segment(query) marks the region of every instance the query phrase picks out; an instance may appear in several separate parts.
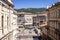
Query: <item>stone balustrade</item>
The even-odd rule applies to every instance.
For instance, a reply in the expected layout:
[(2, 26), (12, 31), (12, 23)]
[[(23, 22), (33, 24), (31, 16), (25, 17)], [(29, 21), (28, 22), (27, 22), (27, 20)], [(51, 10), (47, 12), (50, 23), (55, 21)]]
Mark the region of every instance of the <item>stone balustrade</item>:
[(2, 37), (1, 39), (0, 37), (0, 40), (13, 40), (13, 31), (10, 32)]

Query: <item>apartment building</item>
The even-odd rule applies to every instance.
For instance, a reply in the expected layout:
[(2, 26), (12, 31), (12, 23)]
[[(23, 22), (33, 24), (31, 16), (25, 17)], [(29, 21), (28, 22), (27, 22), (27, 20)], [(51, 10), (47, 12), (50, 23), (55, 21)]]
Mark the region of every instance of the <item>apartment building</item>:
[[(27, 18), (26, 15), (29, 15), (27, 16), (32, 15), (28, 18), (32, 18), (32, 22), (30, 22), (34, 24), (33, 25), (37, 26), (38, 25), (42, 25), (40, 24), (46, 23), (46, 15), (48, 14), (42, 13), (38, 14), (34, 14), (25, 12), (18, 12), (17, 15), (18, 17), (17, 22), (18, 20), (18, 25), (22, 25), (20, 24), (24, 25), (22, 24), (26, 23), (25, 18)], [(29, 24), (29, 23), (28, 22), (28, 24)]]
[(42, 13), (38, 14), (33, 14), (33, 25), (37, 26), (37, 25), (41, 27), (43, 25), (41, 24), (46, 24), (47, 22), (46, 15), (48, 14)]
[(41, 19), (42, 19), (40, 22), (40, 30), (42, 31), (42, 35), (41, 36), (42, 40), (50, 40), (46, 38), (50, 38), (47, 36), (47, 23), (48, 25), (47, 20), (48, 22), (47, 16), (47, 12), (46, 10), (45, 14), (41, 15)]
[(50, 37), (46, 39), (55, 40), (60, 40), (60, 2), (58, 2), (56, 3), (55, 4), (51, 6), (47, 9), (48, 12), (47, 16), (48, 14), (48, 25), (47, 32), (47, 36)]
[(17, 15), (18, 16), (17, 20), (18, 26), (24, 25), (27, 26), (25, 25), (30, 25), (31, 23), (31, 26), (33, 21), (32, 14), (33, 13), (23, 12), (18, 12)]
[(0, 40), (13, 40), (13, 34), (12, 29), (13, 31), (12, 20), (12, 15), (14, 12), (13, 6), (14, 7), (12, 0), (0, 0)]

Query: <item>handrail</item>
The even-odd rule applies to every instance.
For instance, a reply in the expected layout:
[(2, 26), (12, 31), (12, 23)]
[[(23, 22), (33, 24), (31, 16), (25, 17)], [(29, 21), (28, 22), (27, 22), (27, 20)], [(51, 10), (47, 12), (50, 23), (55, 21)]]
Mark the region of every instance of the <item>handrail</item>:
[(1, 40), (8, 36), (10, 36), (8, 35), (14, 31), (13, 29), (12, 31), (11, 31), (5, 35), (1, 38), (0, 39)]

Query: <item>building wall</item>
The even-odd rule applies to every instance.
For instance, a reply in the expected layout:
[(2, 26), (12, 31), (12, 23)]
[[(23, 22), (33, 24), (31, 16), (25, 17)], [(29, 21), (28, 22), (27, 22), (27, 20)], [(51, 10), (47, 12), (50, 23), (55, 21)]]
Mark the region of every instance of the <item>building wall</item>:
[(17, 14), (17, 25), (20, 26), (24, 24), (24, 14)]
[(60, 12), (60, 6), (59, 8), (60, 2), (59, 2), (57, 3), (50, 8), (48, 10), (48, 23), (49, 27), (48, 32), (48, 36), (53, 40), (60, 40), (60, 35), (59, 31), (60, 33), (59, 29), (60, 25), (59, 27), (60, 24), (57, 23), (60, 23), (59, 19), (60, 15), (59, 16)]
[[(18, 24), (18, 26), (20, 26), (20, 27), (24, 25), (32, 25), (32, 23), (28, 23), (28, 22), (32, 22), (33, 20), (32, 21), (28, 21), (30, 19), (34, 18), (33, 18), (31, 13), (28, 13), (28, 12), (19, 12), (17, 13), (17, 24)], [(27, 18), (29, 19), (27, 20)], [(28, 16), (28, 17), (25, 16)], [(29, 17), (29, 18), (28, 18)], [(27, 20), (27, 21), (26, 21)]]
[[(8, 5), (9, 2), (7, 3), (4, 2), (6, 1), (0, 0), (0, 38), (1, 38), (3, 39), (1, 40), (4, 40), (4, 38), (1, 37), (4, 37), (4, 36), (7, 37), (8, 38), (9, 37), (11, 40), (12, 36), (13, 33), (8, 35), (9, 36), (6, 36), (4, 35), (6, 35), (14, 29), (11, 28), (13, 28), (12, 24), (12, 20), (14, 20), (10, 17), (12, 17), (11, 14), (12, 16), (14, 9), (13, 11), (13, 7)], [(12, 3), (11, 5), (13, 5)], [(9, 40), (10, 39), (8, 39), (8, 40)]]
[(12, 4), (13, 4), (12, 1), (13, 0), (7, 0)]
[(32, 27), (33, 21), (33, 15), (31, 14), (25, 14), (24, 17), (25, 22), (24, 25), (31, 25)]
[(17, 15), (15, 14), (10, 15), (13, 17), (11, 17), (12, 21), (11, 19), (12, 23), (13, 30), (17, 29)]
[(47, 14), (44, 13), (44, 15), (42, 14), (37, 14), (37, 16), (33, 16), (33, 22), (35, 25), (39, 25), (39, 26), (43, 24), (47, 23), (46, 16)]

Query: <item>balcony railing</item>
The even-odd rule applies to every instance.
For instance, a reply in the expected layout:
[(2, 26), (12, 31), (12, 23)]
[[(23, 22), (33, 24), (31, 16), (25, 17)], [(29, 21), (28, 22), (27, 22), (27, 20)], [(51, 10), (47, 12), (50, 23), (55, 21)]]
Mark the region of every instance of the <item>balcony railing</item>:
[(13, 31), (10, 32), (2, 37), (1, 39), (0, 37), (0, 40), (13, 40)]

